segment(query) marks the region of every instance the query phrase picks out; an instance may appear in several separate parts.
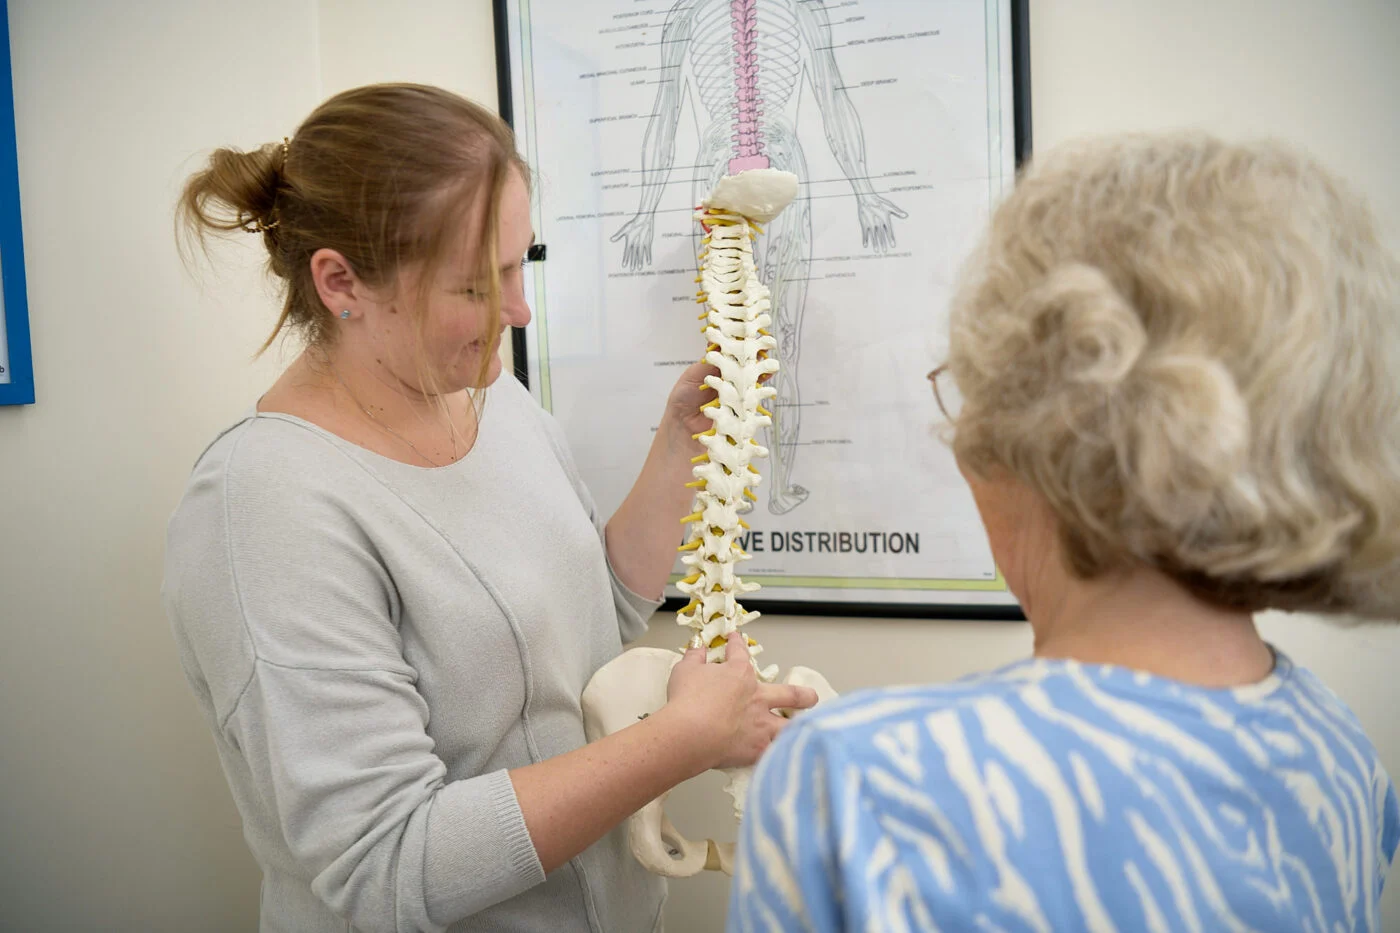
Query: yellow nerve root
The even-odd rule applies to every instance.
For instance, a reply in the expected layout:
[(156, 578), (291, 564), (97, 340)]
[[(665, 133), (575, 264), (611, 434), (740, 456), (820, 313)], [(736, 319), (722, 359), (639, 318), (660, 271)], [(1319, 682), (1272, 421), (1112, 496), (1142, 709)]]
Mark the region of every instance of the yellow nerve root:
[[(721, 635), (717, 635), (709, 643), (709, 648), (718, 648), (726, 643), (728, 637)], [(745, 641), (749, 647), (757, 646), (757, 641), (750, 637), (744, 636)]]

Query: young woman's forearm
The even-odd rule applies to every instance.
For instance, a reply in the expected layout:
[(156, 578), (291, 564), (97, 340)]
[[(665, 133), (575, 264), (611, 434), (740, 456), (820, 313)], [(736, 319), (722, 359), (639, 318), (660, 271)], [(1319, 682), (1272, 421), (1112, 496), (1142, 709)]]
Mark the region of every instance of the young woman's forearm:
[(695, 741), (696, 731), (677, 721), (678, 712), (664, 708), (634, 725), (571, 752), (509, 772), (535, 849), (546, 873), (568, 861), (646, 804), (674, 786), (711, 768), (714, 751)]

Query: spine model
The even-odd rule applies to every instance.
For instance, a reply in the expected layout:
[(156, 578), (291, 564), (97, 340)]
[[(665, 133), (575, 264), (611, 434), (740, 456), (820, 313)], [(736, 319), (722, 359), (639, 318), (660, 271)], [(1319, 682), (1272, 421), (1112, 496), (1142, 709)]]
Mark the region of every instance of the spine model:
[[(692, 600), (678, 615), (678, 623), (692, 629), (691, 646), (708, 648), (707, 661), (723, 661), (727, 636), (760, 614), (743, 609), (739, 598), (760, 588), (758, 584), (743, 582), (736, 567), (750, 558), (736, 538), (749, 526), (739, 517), (757, 500), (752, 490), (762, 479), (753, 461), (769, 455), (754, 439), (758, 430), (772, 423), (762, 403), (777, 393), (762, 382), (780, 368), (773, 354), (777, 342), (767, 329), (771, 324), (769, 294), (756, 273), (752, 244), (760, 229), (743, 214), (711, 205), (698, 210), (696, 216), (706, 231), (701, 252), (698, 301), (704, 305), (704, 332), (709, 344), (704, 359), (720, 371), (704, 381), (718, 396), (702, 407), (714, 426), (696, 437), (706, 449), (696, 460), (691, 487), (697, 489), (693, 513), (683, 520), (692, 525), (682, 562), (691, 570), (677, 587)], [(762, 650), (754, 640), (746, 637), (751, 659)], [(777, 666), (758, 672), (765, 681), (774, 679)]]

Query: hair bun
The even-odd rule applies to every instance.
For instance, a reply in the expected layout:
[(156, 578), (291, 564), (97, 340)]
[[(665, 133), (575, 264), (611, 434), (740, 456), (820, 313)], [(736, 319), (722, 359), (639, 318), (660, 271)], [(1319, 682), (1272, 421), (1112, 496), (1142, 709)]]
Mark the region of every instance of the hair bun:
[(1119, 491), (1112, 515), (1102, 512), (1102, 502), (1075, 520), (1083, 526), (1128, 528), (1128, 548), (1144, 560), (1174, 556), (1175, 545), (1210, 523), (1223, 500), (1240, 501), (1233, 487), (1247, 482), (1250, 435), (1248, 410), (1230, 371), (1219, 359), (1195, 353), (1171, 340), (1150, 340), (1141, 315), (1102, 270), (1083, 263), (1067, 263), (1051, 270), (1042, 283), (1026, 292), (1021, 310), (1043, 374), (1048, 374), (1035, 448), (1077, 450), (1083, 459), (1061, 479), (1066, 485), (1058, 506), (1072, 511), (1095, 498), (1084, 494), (1109, 479)]
[(1189, 537), (1219, 504), (1230, 499), (1238, 504), (1245, 489), (1250, 445), (1250, 421), (1248, 409), (1231, 373), (1219, 360), (1205, 356), (1164, 353), (1150, 355), (1141, 362), (1124, 394), (1115, 400), (1115, 441), (1123, 464), (1125, 488), (1130, 491), (1129, 502), (1155, 524), (1172, 530), (1172, 540)]
[(1025, 318), (1037, 343), (1063, 379), (1071, 383), (1109, 391), (1125, 379), (1139, 360), (1146, 344), (1146, 333), (1136, 312), (1100, 269), (1081, 263), (1070, 263), (1052, 269), (1042, 284), (1025, 294)]
[(225, 231), (243, 229), (253, 232), (263, 232), (277, 226), (274, 210), (281, 181), (281, 166), (283, 162), (283, 145), (275, 142), (247, 152), (231, 148), (221, 148), (213, 152), (205, 169), (191, 178), (186, 187), (185, 197), (186, 209), (208, 227)]

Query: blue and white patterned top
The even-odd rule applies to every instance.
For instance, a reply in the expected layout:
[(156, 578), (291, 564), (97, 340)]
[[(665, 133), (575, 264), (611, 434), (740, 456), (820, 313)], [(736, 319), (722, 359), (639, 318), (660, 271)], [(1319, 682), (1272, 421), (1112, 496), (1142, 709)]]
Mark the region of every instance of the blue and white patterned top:
[(1275, 671), (1261, 684), (1235, 690), (1197, 688), (1120, 668), (1036, 659), (951, 685), (860, 692), (808, 714), (789, 727), (761, 761), (748, 800), (729, 915), (729, 931), (1063, 931), (1379, 930), (1378, 900), (1400, 833), (1396, 791), (1354, 716), (1319, 680), (1279, 655)]

